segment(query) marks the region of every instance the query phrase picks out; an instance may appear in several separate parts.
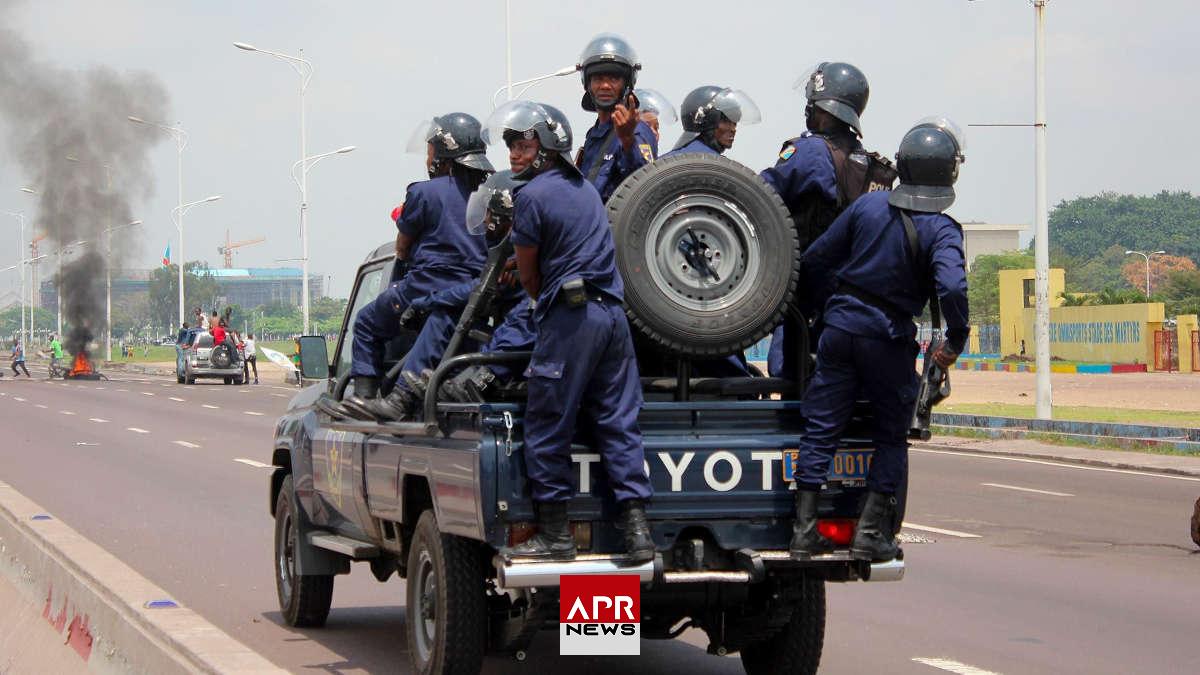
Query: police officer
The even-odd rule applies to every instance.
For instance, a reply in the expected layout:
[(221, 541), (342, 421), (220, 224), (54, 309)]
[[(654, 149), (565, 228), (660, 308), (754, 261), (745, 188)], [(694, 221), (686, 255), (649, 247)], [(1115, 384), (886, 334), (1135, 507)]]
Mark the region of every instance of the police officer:
[[(802, 251), (818, 237), (849, 204), (866, 191), (891, 189), (896, 174), (885, 158), (864, 150), (859, 140), (862, 135), (861, 118), (869, 97), (869, 87), (865, 75), (852, 64), (837, 62), (823, 62), (796, 82), (795, 89), (803, 87), (807, 103), (805, 110), (807, 132), (783, 144), (776, 165), (761, 172), (761, 177), (779, 193), (789, 210), (798, 229)], [(797, 348), (794, 337), (781, 325), (773, 335), (768, 365), (771, 376), (790, 377), (795, 371), (791, 361)]]
[(639, 118), (650, 127), (654, 134), (656, 143), (661, 140), (661, 125), (672, 125), (678, 121), (678, 116), (673, 106), (665, 96), (656, 90), (645, 88), (638, 88), (634, 92), (638, 104)]
[(603, 201), (607, 200), (624, 178), (657, 157), (657, 138), (652, 128), (639, 118), (637, 99), (633, 92), (641, 65), (634, 50), (624, 38), (610, 33), (601, 33), (591, 40), (581, 54), (577, 65), (585, 91), (581, 104), (584, 110), (597, 113), (597, 121), (588, 131), (575, 163), (582, 175), (595, 186)]
[[(353, 394), (343, 400), (342, 407), (347, 414), (360, 419), (386, 419), (395, 415), (395, 407), (378, 398), (382, 361), (386, 343), (400, 333), (399, 318), (415, 298), (429, 294), (439, 287), (472, 279), (482, 268), (486, 255), (484, 237), (468, 233), (464, 224), (467, 197), (494, 170), (487, 158), (479, 121), (467, 113), (452, 113), (436, 117), (418, 126), (407, 145), (410, 152), (425, 152), (429, 180), (409, 184), (403, 207), (397, 221), (396, 264), (408, 267), (403, 277), (360, 311), (355, 321), (351, 371), (354, 382)], [(409, 393), (403, 382), (397, 382), (397, 397)]]
[(692, 90), (683, 101), (680, 112), (684, 130), (671, 151), (662, 157), (685, 153), (722, 154), (732, 147), (739, 125), (755, 124), (761, 121), (761, 114), (756, 104), (742, 91), (710, 85), (705, 85)]
[[(867, 194), (855, 201), (803, 255), (803, 285), (824, 308), (825, 328), (819, 340), (816, 371), (803, 399), (806, 424), (798, 453), (796, 518), (790, 552), (799, 561), (832, 549), (832, 544), (817, 532), (817, 498), (858, 393), (870, 399), (873, 416), (875, 450), (867, 478), (868, 495), (850, 548), (854, 559), (882, 561), (896, 557), (896, 492), (907, 472), (907, 433), (918, 385), (914, 364), (917, 351), (914, 317), (920, 315), (927, 299), (936, 295), (947, 324), (946, 342), (931, 356), (942, 368), (950, 368), (963, 348), (969, 333), (967, 292), (962, 229), (956, 221), (942, 212), (952, 204), (959, 164), (964, 160), (964, 142), (960, 128), (944, 118), (928, 118), (917, 123), (903, 138), (897, 156), (901, 184), (893, 191)], [(837, 280), (830, 294), (829, 279)]]
[(642, 563), (653, 558), (655, 549), (645, 520), (644, 501), (651, 497), (651, 487), (644, 470), (644, 450), (637, 418), (643, 400), (630, 330), (622, 306), (624, 286), (615, 266), (615, 248), (604, 206), (596, 190), (569, 161), (572, 139), (569, 126), (536, 103), (521, 101), (494, 115), (488, 126), (489, 138), (504, 138), (515, 177), (529, 181), (516, 189), (512, 233), (521, 283), (533, 301), (533, 317), (538, 334), (528, 370), (528, 400), (524, 422), (524, 458), (537, 514), (538, 534), (509, 552), (514, 557), (572, 559), (576, 550), (568, 519), (568, 502), (574, 495), (570, 449), (580, 415), (586, 418), (619, 507), (618, 527), (622, 529), (629, 560)]

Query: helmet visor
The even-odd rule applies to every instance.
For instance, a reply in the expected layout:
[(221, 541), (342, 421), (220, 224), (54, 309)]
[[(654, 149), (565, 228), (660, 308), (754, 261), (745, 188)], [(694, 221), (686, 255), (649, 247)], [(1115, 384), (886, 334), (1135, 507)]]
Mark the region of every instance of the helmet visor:
[[(518, 183), (513, 180), (511, 171), (506, 170), (489, 176), (468, 198), (465, 221), (468, 232), (475, 235), (483, 234), (492, 229), (496, 219), (503, 214), (511, 216), (513, 205), (513, 189)], [(502, 213), (492, 212), (493, 206)]]
[(421, 121), (410, 135), (406, 147), (406, 152), (411, 153), (424, 155), (427, 151), (427, 145), (441, 128), (432, 120)]
[(740, 90), (726, 89), (721, 92), (713, 99), (712, 106), (735, 124), (755, 124), (761, 122), (762, 118), (760, 109), (746, 93)]
[(504, 135), (506, 131), (510, 131), (525, 134), (527, 138), (533, 138), (537, 135), (533, 128), (540, 123), (547, 124), (552, 120), (549, 114), (540, 104), (525, 100), (514, 100), (506, 103), (496, 109), (485, 122), (482, 137), (486, 144), (504, 144)]
[(473, 235), (485, 234), (488, 229), (488, 206), (494, 189), (485, 182), (471, 194), (468, 200), (465, 219), (467, 231)]
[(822, 67), (828, 63), (826, 60), (815, 64), (809, 68), (803, 71), (802, 75), (795, 80), (792, 88), (807, 97), (810, 97), (812, 92), (809, 91), (809, 86), (815, 74), (820, 71)]
[(952, 137), (957, 147), (957, 152), (959, 163), (965, 162), (966, 140), (962, 128), (952, 120), (945, 116), (936, 115), (923, 118), (913, 125), (913, 128), (920, 127), (934, 127), (942, 130)]
[(676, 109), (662, 93), (652, 89), (636, 89), (634, 93), (639, 102), (641, 112), (654, 112), (658, 117), (660, 125), (669, 125), (677, 123), (679, 118)]

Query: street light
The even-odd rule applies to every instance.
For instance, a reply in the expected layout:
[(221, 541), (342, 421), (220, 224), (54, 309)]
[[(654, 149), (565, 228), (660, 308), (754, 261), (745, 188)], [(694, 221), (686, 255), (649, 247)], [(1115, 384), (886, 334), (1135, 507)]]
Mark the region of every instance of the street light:
[(1145, 260), (1145, 294), (1148, 300), (1151, 294), (1150, 259), (1155, 255), (1166, 255), (1165, 251), (1161, 250), (1148, 253), (1131, 250), (1126, 250), (1124, 255), (1129, 255), (1134, 254), (1142, 256)]
[[(56, 335), (62, 336), (62, 255), (66, 246), (60, 245), (57, 255), (57, 276), (55, 280), (56, 312)], [(29, 186), (19, 188), (19, 190), (24, 193), (35, 196), (40, 195), (39, 191)], [(32, 322), (32, 310), (30, 314)]]
[[(577, 66), (571, 65), (550, 73), (516, 82), (507, 83), (496, 90), (491, 99), (494, 110), (497, 106), (496, 97), (507, 90), (509, 100), (523, 96), (533, 85), (541, 81), (557, 77), (572, 75), (578, 72)], [(521, 86), (526, 85), (515, 97), (512, 94), (513, 87)]]
[[(179, 237), (182, 251), (183, 231), (183, 219), (185, 214), (197, 205), (216, 201), (221, 199), (222, 195), (216, 195), (185, 204), (181, 204), (172, 210), (172, 220), (174, 221), (179, 232)], [(178, 300), (179, 306), (179, 314), (180, 318), (179, 325), (182, 326), (183, 322), (185, 306), (184, 305), (184, 266), (185, 262), (181, 251), (179, 259), (179, 296)]]
[(106, 281), (105, 346), (106, 352), (106, 361), (112, 361), (111, 342), (112, 335), (111, 302), (112, 289), (111, 268), (111, 240), (113, 231), (133, 226), (141, 225), (143, 221), (136, 220), (124, 225), (106, 227), (104, 231), (106, 247), (105, 265)]
[(179, 218), (176, 224), (179, 232), (179, 240), (178, 253), (180, 262), (178, 279), (179, 293), (179, 326), (184, 322), (184, 275), (183, 214), (184, 209), (183, 198), (183, 167), (182, 162), (183, 152), (187, 142), (187, 135), (179, 123), (174, 127), (145, 120), (135, 116), (127, 116), (128, 120), (133, 123), (151, 126), (165, 132), (170, 133), (177, 141), (177, 206), (175, 210), (180, 212)]
[[(16, 264), (19, 268), (20, 284), (21, 338), (22, 344), (29, 345), (28, 340), (26, 320), (26, 293), (24, 261), (20, 261)], [(25, 220), (23, 212), (0, 211), (0, 212), (18, 219), (19, 223), (18, 258), (22, 255), (24, 249), (25, 229)]]

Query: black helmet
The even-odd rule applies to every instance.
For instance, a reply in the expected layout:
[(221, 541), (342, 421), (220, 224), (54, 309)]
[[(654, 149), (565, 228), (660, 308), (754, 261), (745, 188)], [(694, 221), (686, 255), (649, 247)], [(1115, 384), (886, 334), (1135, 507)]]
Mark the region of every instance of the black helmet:
[(572, 161), (571, 154), (573, 139), (571, 128), (563, 112), (551, 106), (524, 100), (513, 100), (501, 106), (489, 117), (482, 135), (484, 142), (490, 144), (500, 141), (508, 144), (514, 137), (537, 138), (541, 146), (538, 156), (527, 170), (516, 178), (526, 178), (526, 171), (541, 169), (547, 161), (556, 156), (562, 158), (564, 164), (574, 172), (579, 173)]
[[(804, 93), (809, 105), (823, 109), (852, 128), (858, 136), (863, 136), (860, 118), (867, 104), (869, 96), (869, 87), (867, 79), (860, 69), (850, 64), (841, 62), (821, 62), (811, 72), (797, 81), (793, 88), (804, 87)], [(806, 109), (807, 116), (810, 109)]]
[(589, 76), (598, 73), (615, 73), (625, 77), (625, 88), (617, 98), (617, 102), (624, 102), (633, 91), (641, 65), (635, 51), (624, 38), (612, 33), (600, 33), (589, 42), (580, 55), (576, 68), (581, 74), (581, 80), (585, 91), (581, 104), (584, 110), (594, 112), (600, 107), (591, 95), (589, 87)]
[(476, 118), (466, 113), (456, 112), (435, 117), (418, 125), (410, 137), (407, 150), (416, 153), (425, 153), (427, 144), (432, 144), (434, 151), (434, 172), (442, 161), (451, 160), (469, 168), (493, 173), (494, 168), (486, 157), (486, 145), (481, 137), (481, 124)]
[(958, 176), (958, 166), (965, 161), (965, 138), (960, 128), (948, 118), (935, 116), (922, 119), (903, 137), (896, 155), (900, 183), (889, 195), (889, 203), (899, 208), (916, 211), (937, 213), (946, 210), (954, 202), (955, 194), (953, 187)]
[[(711, 136), (721, 119), (728, 119), (736, 124), (754, 124), (762, 120), (761, 113), (755, 103), (742, 91), (710, 85), (697, 87), (689, 93), (681, 106), (680, 112), (684, 130), (673, 149), (679, 149), (698, 137), (712, 146)], [(724, 148), (713, 148), (720, 151)]]
[(466, 213), (466, 225), (469, 232), (476, 235), (485, 233), (490, 237), (496, 234), (503, 236), (507, 231), (502, 231), (506, 220), (512, 220), (514, 200), (513, 190), (526, 181), (515, 180), (512, 170), (504, 170), (490, 175), (469, 197)]

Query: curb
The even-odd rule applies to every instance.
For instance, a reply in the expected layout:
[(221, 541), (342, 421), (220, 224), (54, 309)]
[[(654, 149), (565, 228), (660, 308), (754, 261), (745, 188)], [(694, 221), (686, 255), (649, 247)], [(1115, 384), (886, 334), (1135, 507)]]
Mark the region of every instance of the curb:
[(0, 482), (0, 583), (10, 583), (35, 606), (42, 605), (42, 616), (63, 638), (63, 646), (74, 649), (88, 669), (103, 672), (176, 673), (280, 673), (285, 672), (189, 609), (176, 605), (165, 591), (81, 535), (6, 484)]
[(1031, 453), (984, 449), (977, 447), (942, 444), (935, 442), (913, 442), (911, 448), (936, 450), (988, 456), (989, 455), (1019, 459), (1059, 462), (1060, 463), (1152, 473), (1200, 478), (1200, 471), (1167, 467), (1150, 466), (1126, 462), (1091, 458), (1069, 457), (1047, 453)]

